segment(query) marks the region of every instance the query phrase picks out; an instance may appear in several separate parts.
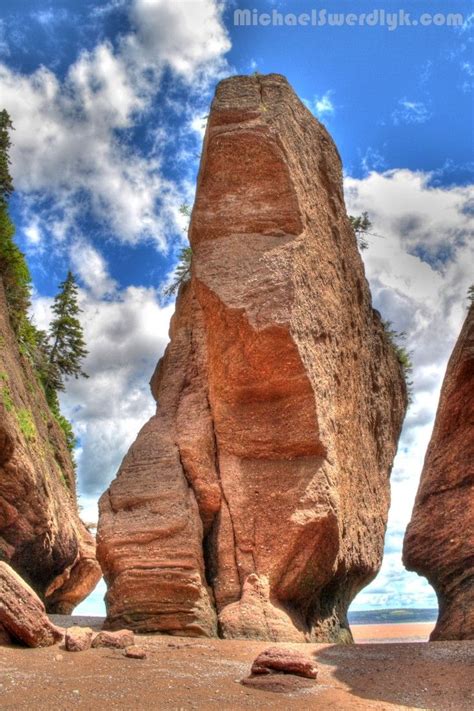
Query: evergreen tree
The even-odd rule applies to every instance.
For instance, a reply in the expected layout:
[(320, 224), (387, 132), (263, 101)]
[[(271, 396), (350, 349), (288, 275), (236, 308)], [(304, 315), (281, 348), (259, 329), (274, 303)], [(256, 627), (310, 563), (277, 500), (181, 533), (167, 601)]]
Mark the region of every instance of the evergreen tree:
[(367, 249), (369, 245), (365, 235), (371, 234), (369, 231), (372, 226), (372, 224), (367, 212), (363, 212), (362, 214), (356, 217), (356, 216), (349, 215), (349, 220), (354, 230), (356, 237), (358, 246), (361, 251)]
[(84, 339), (82, 326), (79, 319), (80, 309), (77, 302), (78, 288), (74, 275), (69, 271), (65, 280), (59, 286), (60, 291), (55, 298), (52, 309), (54, 314), (49, 333), (51, 345), (49, 355), (48, 371), (45, 380), (47, 391), (53, 391), (64, 390), (64, 378), (72, 376), (76, 378), (83, 377), (88, 377), (82, 370), (82, 362), (88, 353)]

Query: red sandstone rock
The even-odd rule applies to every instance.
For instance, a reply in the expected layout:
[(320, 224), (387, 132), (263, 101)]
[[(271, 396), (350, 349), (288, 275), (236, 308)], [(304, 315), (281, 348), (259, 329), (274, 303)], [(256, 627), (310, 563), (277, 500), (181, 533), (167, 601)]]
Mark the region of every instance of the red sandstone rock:
[[(51, 413), (42, 390), (28, 360), (19, 353), (17, 342), (10, 326), (3, 285), (0, 277), (0, 333), (2, 344), (0, 351), (0, 490), (0, 559), (5, 560), (26, 580), (45, 603), (49, 612), (69, 614), (77, 604), (89, 594), (102, 576), (95, 555), (95, 541), (78, 516), (74, 468), (62, 430)], [(26, 421), (29, 427), (21, 426)]]
[(49, 621), (43, 604), (36, 594), (20, 577), (11, 567), (4, 562), (0, 562), (0, 628), (4, 628), (10, 636), (30, 647), (43, 647), (53, 645), (62, 638), (63, 633)]
[(87, 627), (72, 626), (66, 630), (65, 645), (66, 650), (70, 652), (78, 652), (85, 651), (91, 648), (92, 639), (94, 634), (92, 629)]
[(180, 291), (170, 329), (170, 343), (152, 379), (152, 391), (158, 403), (156, 414), (142, 430), (101, 502), (97, 552), (107, 581), (108, 627), (192, 635), (217, 635), (217, 620), (222, 636), (287, 641), (350, 641), (346, 611), (352, 599), (380, 568), (389, 499), (389, 476), (406, 406), (406, 391), (401, 367), (371, 301), (362, 261), (344, 206), (340, 158), (328, 133), (297, 98), (283, 76), (252, 77), (234, 77), (219, 83), (209, 118), (190, 229), (193, 254), (191, 280)]
[(12, 642), (11, 636), (10, 636), (5, 628), (0, 625), (0, 646), (3, 646), (11, 644)]
[(275, 647), (271, 647), (260, 653), (252, 664), (251, 673), (255, 675), (277, 673), (287, 673), (312, 679), (316, 679), (318, 672), (316, 664), (308, 657), (302, 653), (297, 651)]
[(100, 647), (104, 647), (122, 649), (134, 645), (134, 635), (132, 631), (128, 630), (120, 630), (115, 632), (105, 631), (99, 632), (95, 637), (92, 643), (92, 647), (96, 648)]
[(145, 649), (139, 646), (135, 645), (131, 645), (125, 649), (124, 656), (134, 659), (144, 659), (147, 657), (147, 653)]
[(474, 640), (474, 384), (474, 305), (472, 305), (448, 364), (431, 439), (427, 452), (411, 520), (405, 535), (403, 558), (407, 568), (427, 577), (437, 593), (439, 604), (439, 618), (430, 640)]

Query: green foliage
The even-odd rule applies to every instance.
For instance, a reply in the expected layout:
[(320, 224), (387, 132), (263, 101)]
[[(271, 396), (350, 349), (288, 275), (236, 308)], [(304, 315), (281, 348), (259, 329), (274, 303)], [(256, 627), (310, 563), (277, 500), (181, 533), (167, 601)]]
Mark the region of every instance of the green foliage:
[(403, 372), (407, 388), (409, 404), (412, 402), (413, 394), (413, 383), (410, 379), (410, 375), (413, 371), (413, 367), (409, 351), (406, 348), (403, 343), (406, 339), (406, 332), (398, 332), (393, 329), (390, 321), (382, 321), (385, 333), (385, 334), (395, 353)]
[(192, 207), (187, 203), (182, 203), (179, 209), (179, 212), (184, 216), (190, 219), (192, 211)]
[(49, 407), (52, 414), (58, 423), (64, 433), (68, 449), (72, 455), (76, 446), (77, 442), (71, 423), (61, 414), (59, 401), (56, 391), (49, 389), (51, 390), (46, 391), (46, 395)]
[(474, 284), (468, 288), (468, 292), (467, 295), (470, 305), (473, 304), (474, 304)]
[(370, 228), (372, 227), (372, 223), (368, 215), (368, 212), (364, 212), (358, 216), (349, 215), (349, 220), (353, 228), (359, 249), (363, 251), (368, 248), (369, 244), (366, 235), (370, 234)]
[(0, 396), (3, 404), (7, 412), (12, 412), (14, 409), (14, 404), (11, 393), (8, 383), (9, 379), (7, 374), (3, 372), (0, 372), (0, 385), (1, 387), (0, 392)]
[(60, 290), (54, 301), (52, 309), (54, 317), (51, 323), (49, 335), (53, 345), (50, 350), (48, 361), (50, 367), (45, 375), (45, 390), (64, 390), (64, 378), (72, 376), (76, 378), (83, 377), (88, 377), (82, 370), (82, 362), (88, 352), (85, 344), (82, 327), (78, 317), (81, 310), (78, 305), (78, 287), (74, 276), (70, 270), (67, 277), (60, 285)]
[(13, 130), (13, 124), (8, 113), (5, 109), (0, 112), (0, 201), (6, 202), (14, 191), (13, 181), (9, 169), (10, 162), (9, 151), (11, 146), (10, 131)]
[[(11, 324), (16, 336), (20, 353), (30, 361), (40, 384), (43, 388), (51, 411), (64, 433), (69, 451), (73, 452), (76, 442), (70, 422), (61, 414), (57, 392), (64, 389), (64, 379), (70, 376), (87, 377), (80, 364), (87, 354), (81, 325), (78, 317), (80, 312), (77, 302), (77, 285), (74, 277), (70, 271), (66, 279), (60, 286), (60, 291), (55, 299), (53, 307), (54, 316), (49, 333), (37, 329), (28, 316), (32, 284), (31, 275), (24, 255), (14, 241), (15, 229), (8, 212), (8, 201), (14, 191), (13, 181), (9, 171), (10, 161), (9, 152), (11, 145), (10, 135), (13, 125), (7, 111), (3, 110), (0, 114), (0, 275), (5, 291)], [(28, 442), (36, 437), (36, 429), (31, 415), (27, 409), (21, 409), (16, 413), (21, 430)], [(0, 395), (7, 410), (14, 411), (14, 404), (7, 383), (8, 379), (6, 375), (0, 379), (1, 388)]]
[(32, 415), (29, 410), (25, 408), (22, 408), (17, 411), (17, 417), (20, 428), (27, 441), (33, 441), (36, 437), (36, 428), (33, 420)]
[(2, 279), (6, 295), (11, 323), (17, 335), (21, 334), (30, 304), (31, 277), (25, 257), (14, 241), (15, 228), (9, 215), (8, 206), (8, 201), (14, 190), (12, 178), (9, 171), (10, 160), (9, 151), (11, 144), (9, 132), (13, 127), (8, 113), (4, 110), (0, 112), (0, 275)]
[[(187, 282), (191, 277), (192, 248), (188, 245), (180, 251), (178, 264), (175, 270), (174, 278), (171, 284), (163, 290), (163, 296), (167, 298), (177, 293), (181, 285)], [(187, 218), (191, 218), (192, 209), (190, 205), (184, 202), (180, 207), (180, 213)]]
[(176, 268), (173, 282), (163, 290), (163, 294), (165, 297), (169, 297), (177, 293), (181, 285), (189, 281), (191, 275), (192, 247), (186, 247), (181, 250), (178, 264)]

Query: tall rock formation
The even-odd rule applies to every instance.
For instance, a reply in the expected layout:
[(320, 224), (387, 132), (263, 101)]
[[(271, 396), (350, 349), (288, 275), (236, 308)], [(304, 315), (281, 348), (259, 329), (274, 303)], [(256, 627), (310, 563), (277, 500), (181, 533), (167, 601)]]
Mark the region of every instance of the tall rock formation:
[(431, 439), (427, 452), (411, 520), (405, 535), (403, 559), (407, 568), (427, 577), (437, 594), (439, 605), (439, 617), (430, 640), (451, 640), (474, 639), (474, 305), (471, 306), (460, 335), (448, 364)]
[(100, 568), (95, 557), (95, 541), (80, 519), (77, 510), (74, 470), (63, 432), (51, 413), (42, 390), (28, 360), (19, 351), (17, 341), (11, 329), (3, 286), (0, 278), (0, 560), (10, 564), (29, 584), (44, 602), (48, 611), (68, 614), (94, 588), (101, 576)]
[(97, 552), (107, 581), (108, 626), (172, 633), (290, 641), (351, 639), (345, 612), (356, 593), (374, 577), (380, 566), (389, 498), (389, 475), (406, 406), (406, 391), (402, 371), (377, 314), (373, 309), (360, 255), (344, 206), (340, 157), (327, 131), (302, 104), (282, 76), (233, 77), (218, 84), (208, 123), (189, 233), (193, 251), (191, 280), (181, 288), (170, 329), (170, 343), (151, 381), (158, 409), (129, 451), (116, 478), (101, 500)]

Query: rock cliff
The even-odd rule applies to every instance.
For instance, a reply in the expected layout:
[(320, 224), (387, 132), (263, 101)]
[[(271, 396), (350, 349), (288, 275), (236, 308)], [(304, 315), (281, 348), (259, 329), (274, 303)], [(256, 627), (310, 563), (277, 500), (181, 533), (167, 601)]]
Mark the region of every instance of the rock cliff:
[(10, 564), (35, 591), (44, 602), (48, 611), (67, 614), (94, 588), (100, 578), (100, 568), (95, 557), (95, 541), (78, 516), (75, 488), (75, 472), (62, 430), (50, 412), (44, 394), (28, 361), (19, 351), (16, 339), (11, 329), (3, 287), (0, 279), (0, 560)]
[(439, 604), (439, 614), (437, 624), (431, 636), (431, 640), (453, 640), (474, 639), (474, 305), (471, 306), (460, 335), (448, 364), (431, 439), (427, 452), (411, 520), (405, 535), (403, 557), (406, 567), (427, 577), (437, 593)]
[(389, 499), (389, 475), (406, 406), (406, 391), (402, 371), (371, 300), (360, 255), (344, 206), (340, 157), (327, 131), (300, 102), (283, 76), (233, 77), (218, 84), (209, 118), (190, 229), (193, 277), (181, 288), (170, 329), (170, 343), (152, 378), (152, 389), (158, 412), (142, 429), (100, 504), (98, 554), (107, 582), (108, 626), (183, 634), (293, 641), (351, 641), (346, 612), (355, 594), (374, 577), (380, 567)]

